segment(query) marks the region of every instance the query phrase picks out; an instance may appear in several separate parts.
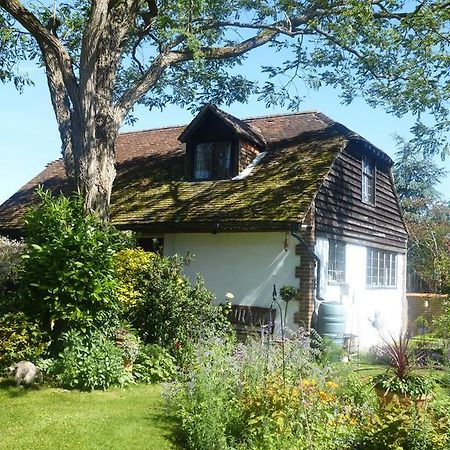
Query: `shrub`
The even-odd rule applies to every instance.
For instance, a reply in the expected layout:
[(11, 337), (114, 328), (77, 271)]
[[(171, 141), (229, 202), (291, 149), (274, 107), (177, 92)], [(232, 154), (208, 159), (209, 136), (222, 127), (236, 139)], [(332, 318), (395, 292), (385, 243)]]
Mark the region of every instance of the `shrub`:
[(123, 367), (123, 352), (110, 341), (105, 335), (98, 331), (91, 332), (83, 335), (77, 331), (72, 330), (62, 334), (64, 350), (47, 370), (57, 384), (63, 387), (83, 390), (106, 389), (114, 385), (123, 385), (132, 381), (131, 376)]
[(38, 189), (37, 193), (43, 205), (29, 211), (26, 217), (26, 246), (21, 273), (21, 296), (30, 315), (39, 319), (44, 329), (51, 333), (52, 339), (57, 341), (62, 332), (70, 329), (87, 330), (92, 326), (109, 327), (117, 326), (118, 306), (114, 293), (115, 285), (113, 263), (113, 256), (116, 249), (122, 246), (121, 236), (114, 229), (101, 223), (92, 215), (84, 213), (82, 199), (78, 196), (67, 198), (63, 196), (54, 197), (49, 193)]
[(189, 347), (191, 342), (197, 340), (202, 334), (210, 329), (223, 330), (227, 329), (228, 323), (220, 307), (212, 305), (213, 295), (205, 288), (201, 278), (193, 285), (182, 273), (184, 261), (179, 258), (168, 258), (140, 249), (126, 249), (121, 251), (116, 255), (115, 266), (119, 283), (118, 296), (126, 311), (125, 319), (129, 321), (146, 343), (155, 343), (170, 349), (171, 353), (177, 357)]
[(399, 449), (442, 450), (448, 449), (450, 444), (449, 423), (448, 410), (444, 415), (437, 411), (391, 406), (370, 415), (366, 415), (359, 425), (358, 436), (352, 448), (360, 450), (395, 450)]
[(156, 344), (148, 344), (141, 347), (133, 367), (133, 374), (135, 381), (142, 383), (154, 383), (171, 381), (176, 377), (177, 371), (175, 360), (166, 349)]
[(21, 255), (25, 246), (22, 242), (11, 240), (0, 235), (0, 296), (4, 295), (6, 291), (17, 284), (18, 278), (18, 270), (21, 260)]
[(6, 367), (13, 363), (23, 360), (30, 360), (34, 361), (46, 350), (47, 346), (45, 334), (41, 332), (39, 326), (31, 320), (22, 312), (10, 312), (0, 316), (0, 368)]

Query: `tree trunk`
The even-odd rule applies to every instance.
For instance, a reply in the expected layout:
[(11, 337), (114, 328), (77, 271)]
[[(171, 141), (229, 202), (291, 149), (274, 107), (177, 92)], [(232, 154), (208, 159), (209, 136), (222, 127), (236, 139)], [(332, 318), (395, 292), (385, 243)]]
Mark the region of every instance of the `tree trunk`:
[(116, 173), (115, 166), (115, 142), (118, 135), (118, 127), (114, 124), (112, 120), (107, 120), (103, 114), (97, 114), (95, 130), (85, 126), (79, 130), (73, 138), (74, 145), (73, 150), (75, 165), (75, 178), (77, 189), (83, 198), (85, 211), (92, 212), (103, 221), (107, 221), (109, 217), (109, 205), (112, 188)]

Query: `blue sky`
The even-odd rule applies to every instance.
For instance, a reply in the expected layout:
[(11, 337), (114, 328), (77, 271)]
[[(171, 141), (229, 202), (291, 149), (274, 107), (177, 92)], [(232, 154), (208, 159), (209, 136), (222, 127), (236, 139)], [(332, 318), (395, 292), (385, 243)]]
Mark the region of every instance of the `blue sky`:
[[(0, 121), (1, 125), (0, 142), (0, 204), (4, 201), (44, 168), (46, 164), (60, 157), (60, 144), (58, 132), (52, 109), (45, 79), (41, 70), (31, 66), (25, 68), (35, 82), (35, 86), (27, 87), (21, 95), (16, 91), (13, 85), (0, 84)], [(298, 83), (297, 88), (305, 97), (301, 110), (318, 110), (358, 133), (393, 157), (396, 149), (393, 137), (395, 133), (406, 136), (413, 119), (407, 118), (397, 119), (385, 113), (380, 109), (372, 109), (359, 99), (349, 106), (341, 105), (336, 91), (330, 88), (326, 88), (319, 91), (310, 90)], [(192, 119), (191, 113), (169, 105), (163, 112), (156, 110), (150, 112), (140, 107), (135, 110), (134, 115), (140, 119), (133, 127), (125, 126), (123, 131), (146, 129), (164, 126), (186, 124)], [(282, 108), (266, 109), (263, 103), (253, 99), (247, 104), (236, 104), (224, 109), (236, 116), (241, 118), (289, 112)], [(255, 72), (260, 64), (265, 63), (266, 53), (260, 52), (248, 60), (243, 70)], [(450, 175), (438, 188), (446, 197), (450, 199)], [(450, 172), (450, 157), (444, 162), (439, 162)]]

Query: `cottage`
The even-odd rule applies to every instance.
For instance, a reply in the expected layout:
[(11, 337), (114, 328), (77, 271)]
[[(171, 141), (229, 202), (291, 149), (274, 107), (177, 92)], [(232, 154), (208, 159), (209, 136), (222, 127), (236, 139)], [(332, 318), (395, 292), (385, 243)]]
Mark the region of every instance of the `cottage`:
[[(378, 343), (380, 332), (398, 333), (404, 315), (406, 248), (407, 234), (398, 203), (391, 172), (392, 161), (386, 154), (352, 131), (318, 112), (298, 113), (240, 120), (208, 104), (187, 127), (172, 127), (120, 134), (117, 145), (117, 175), (111, 200), (111, 222), (118, 227), (138, 231), (143, 247), (151, 248), (157, 238), (166, 254), (195, 255), (185, 272), (193, 279), (200, 272), (220, 303), (225, 301), (226, 292), (234, 293), (233, 304), (265, 309), (271, 304), (273, 287), (292, 286), (298, 289), (298, 296), (287, 305), (285, 322), (289, 328), (310, 327), (314, 312), (322, 300), (343, 303), (346, 314), (346, 332), (356, 335), (365, 348)], [(24, 208), (34, 201), (33, 192), (38, 184), (57, 192), (68, 190), (61, 159), (51, 164), (0, 207), (0, 233), (12, 235), (20, 234)]]

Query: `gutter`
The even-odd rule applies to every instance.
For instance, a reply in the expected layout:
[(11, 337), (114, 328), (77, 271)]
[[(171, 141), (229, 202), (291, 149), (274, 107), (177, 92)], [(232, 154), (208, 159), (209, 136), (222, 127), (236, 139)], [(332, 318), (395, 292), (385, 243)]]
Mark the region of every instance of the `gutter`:
[(325, 300), (320, 294), (320, 275), (321, 263), (320, 259), (317, 255), (308, 245), (300, 235), (291, 230), (291, 235), (305, 248), (309, 255), (316, 263), (316, 293), (315, 298), (323, 303)]

